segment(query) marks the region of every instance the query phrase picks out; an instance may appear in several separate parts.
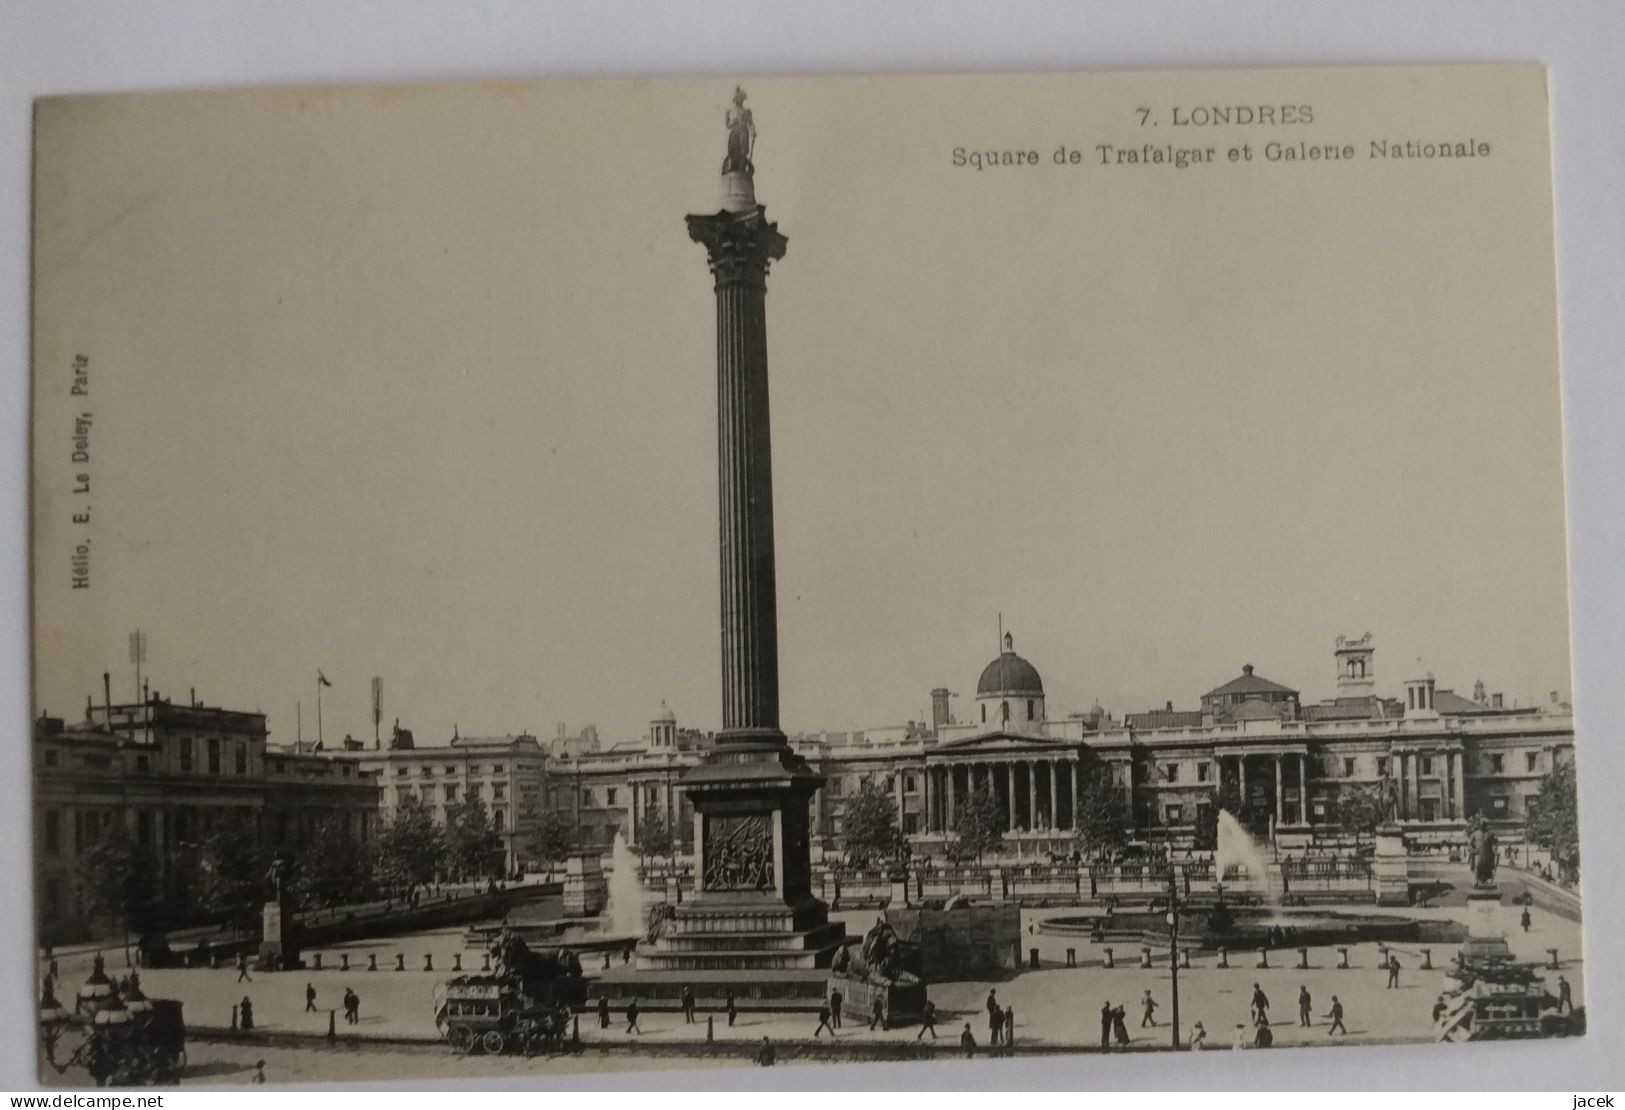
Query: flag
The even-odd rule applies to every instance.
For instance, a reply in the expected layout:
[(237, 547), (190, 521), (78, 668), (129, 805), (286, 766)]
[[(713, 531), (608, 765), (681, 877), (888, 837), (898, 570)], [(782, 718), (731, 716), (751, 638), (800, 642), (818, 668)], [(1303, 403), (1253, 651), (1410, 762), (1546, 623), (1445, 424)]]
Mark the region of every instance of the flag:
[(331, 687), (332, 683), (326, 678), (324, 673), (318, 667), (318, 680), (319, 686), (326, 686)]

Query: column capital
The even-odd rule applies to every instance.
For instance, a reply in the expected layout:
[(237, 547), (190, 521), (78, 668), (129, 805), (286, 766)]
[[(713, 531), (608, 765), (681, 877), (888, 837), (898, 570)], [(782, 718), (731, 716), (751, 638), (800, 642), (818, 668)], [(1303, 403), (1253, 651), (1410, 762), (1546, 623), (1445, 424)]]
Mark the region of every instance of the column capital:
[(706, 247), (710, 266), (718, 288), (733, 284), (764, 286), (770, 263), (785, 257), (788, 239), (778, 231), (776, 224), (765, 220), (765, 206), (759, 206), (738, 214), (722, 211), (709, 215), (687, 215), (686, 220), (690, 238)]

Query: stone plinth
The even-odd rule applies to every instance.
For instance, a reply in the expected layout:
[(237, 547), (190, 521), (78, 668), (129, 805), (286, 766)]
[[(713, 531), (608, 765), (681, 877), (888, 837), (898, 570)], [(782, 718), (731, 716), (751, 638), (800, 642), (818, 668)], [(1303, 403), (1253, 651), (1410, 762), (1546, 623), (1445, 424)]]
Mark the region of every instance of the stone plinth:
[(566, 871), (562, 889), (563, 913), (570, 917), (595, 917), (602, 913), (607, 903), (608, 888), (599, 858), (594, 855), (576, 855), (566, 860)]
[(1492, 885), (1488, 887), (1475, 887), (1468, 895), (1468, 909), (1467, 922), (1469, 936), (1460, 949), (1461, 957), (1470, 960), (1509, 960), (1512, 955), (1501, 920), (1501, 893)]
[(264, 903), (262, 910), (262, 939), (258, 955), (258, 965), (260, 969), (300, 967), (298, 948), (293, 939), (294, 920), (292, 912), (276, 900)]
[(1406, 905), (1410, 904), (1409, 859), (1402, 831), (1397, 825), (1385, 824), (1377, 828), (1373, 871), (1378, 905)]

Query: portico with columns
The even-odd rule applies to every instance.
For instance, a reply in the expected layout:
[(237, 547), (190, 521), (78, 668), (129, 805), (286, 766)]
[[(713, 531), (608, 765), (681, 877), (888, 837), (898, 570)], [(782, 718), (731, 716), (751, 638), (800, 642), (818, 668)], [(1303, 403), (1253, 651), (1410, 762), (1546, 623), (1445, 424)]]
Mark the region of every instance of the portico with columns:
[(1058, 848), (1073, 837), (1075, 811), (1081, 785), (1081, 750), (1077, 745), (1012, 733), (997, 732), (941, 745), (926, 751), (924, 777), (925, 818), (920, 839), (925, 844), (950, 841), (967, 798), (979, 791), (990, 791), (1004, 817), (1006, 837), (1016, 850)]

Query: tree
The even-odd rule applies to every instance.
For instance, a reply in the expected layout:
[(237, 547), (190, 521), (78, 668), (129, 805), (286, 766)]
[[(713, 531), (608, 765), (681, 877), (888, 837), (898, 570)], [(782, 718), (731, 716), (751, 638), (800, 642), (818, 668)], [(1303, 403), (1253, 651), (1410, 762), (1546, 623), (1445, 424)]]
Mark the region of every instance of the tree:
[(1569, 868), (1577, 870), (1579, 861), (1579, 842), (1576, 781), (1573, 762), (1564, 762), (1556, 765), (1544, 778), (1538, 791), (1529, 801), (1529, 810), (1526, 822), (1526, 834), (1533, 842), (1549, 851), (1553, 858)]
[(324, 823), (318, 827), (318, 833), (299, 855), (294, 865), (293, 888), (300, 900), (308, 905), (325, 907), (366, 900), (374, 891), (376, 883), (376, 862), (371, 845), (344, 837), (334, 828)]
[(658, 808), (650, 807), (639, 820), (634, 847), (640, 856), (640, 863), (645, 862), (647, 857), (660, 857), (673, 855), (675, 836), (672, 824)]
[(446, 835), (435, 823), (430, 808), (416, 797), (409, 797), (401, 802), (392, 819), (383, 829), (378, 839), (377, 874), (382, 886), (403, 890), (409, 898), (417, 887), (430, 883), (443, 870), (447, 856)]
[(1243, 808), (1239, 789), (1234, 782), (1224, 783), (1217, 791), (1212, 804), (1198, 807), (1194, 833), (1194, 847), (1200, 851), (1216, 851), (1218, 840), (1218, 824), (1220, 811), (1226, 811), (1235, 816)]
[(1336, 814), (1338, 825), (1345, 831), (1357, 834), (1371, 834), (1385, 817), (1385, 808), (1380, 790), (1372, 786), (1351, 785), (1338, 792)]
[(266, 860), (252, 834), (240, 827), (223, 827), (211, 832), (199, 846), (196, 856), (196, 902), (206, 913), (238, 928), (251, 928), (264, 903)]
[(960, 851), (975, 856), (979, 864), (986, 853), (997, 850), (1002, 844), (1006, 821), (1004, 812), (992, 790), (983, 785), (968, 795), (961, 804), (955, 826)]
[(447, 863), (453, 873), (465, 879), (485, 878), (501, 869), (499, 862), (504, 854), (502, 838), (495, 830), (489, 813), (481, 801), (471, 800), (448, 807), (445, 835)]
[(847, 801), (843, 814), (841, 834), (848, 865), (856, 869), (895, 864), (902, 852), (904, 839), (898, 827), (897, 807), (891, 792), (872, 782), (864, 782), (856, 794)]
[(132, 840), (123, 824), (115, 820), (79, 858), (75, 876), (79, 905), (86, 918), (92, 922), (115, 927), (124, 934), (127, 960), (129, 934), (140, 935), (158, 927), (162, 918), (162, 897), (156, 858)]
[(1106, 857), (1118, 851), (1127, 843), (1128, 835), (1126, 816), (1128, 802), (1125, 791), (1111, 783), (1105, 769), (1098, 769), (1084, 777), (1077, 801), (1074, 828), (1074, 836), (1082, 854), (1096, 858)]
[(556, 811), (548, 810), (543, 813), (537, 824), (533, 840), (533, 849), (536, 859), (549, 869), (556, 863), (561, 862), (569, 855), (573, 841), (571, 829)]

